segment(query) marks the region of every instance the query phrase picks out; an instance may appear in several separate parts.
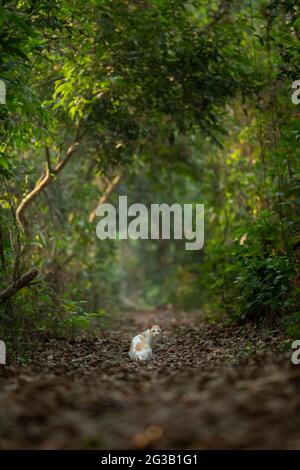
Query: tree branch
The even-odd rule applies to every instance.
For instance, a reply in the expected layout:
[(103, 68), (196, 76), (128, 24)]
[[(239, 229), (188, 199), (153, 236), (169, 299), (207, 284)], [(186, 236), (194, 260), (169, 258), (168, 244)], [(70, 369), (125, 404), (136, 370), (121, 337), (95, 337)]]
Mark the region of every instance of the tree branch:
[(18, 278), (13, 284), (5, 289), (1, 292), (0, 293), (0, 302), (3, 302), (9, 299), (13, 296), (20, 290), (25, 287), (30, 285), (31, 282), (36, 278), (39, 273), (38, 269), (34, 268), (29, 271), (23, 275)]
[[(108, 199), (111, 194), (119, 183), (123, 175), (123, 171), (122, 171), (116, 175), (108, 185), (105, 190), (98, 203), (97, 207), (102, 204), (104, 204)], [(96, 208), (90, 213), (89, 218), (89, 222), (91, 223), (95, 220), (96, 212), (97, 208)]]
[(79, 138), (67, 150), (65, 158), (57, 163), (55, 167), (51, 170), (50, 156), (50, 152), (48, 155), (46, 149), (47, 165), (45, 174), (39, 179), (34, 188), (34, 189), (25, 196), (20, 203), (16, 211), (16, 217), (18, 222), (24, 230), (26, 227), (26, 221), (24, 215), (24, 213), (27, 208), (50, 183), (55, 176), (62, 170), (69, 161), (77, 148), (79, 144)]

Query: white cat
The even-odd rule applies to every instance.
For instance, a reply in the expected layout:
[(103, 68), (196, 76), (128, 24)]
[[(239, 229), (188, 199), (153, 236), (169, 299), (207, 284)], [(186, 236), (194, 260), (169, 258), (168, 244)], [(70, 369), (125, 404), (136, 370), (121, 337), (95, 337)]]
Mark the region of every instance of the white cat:
[(129, 353), (129, 357), (134, 361), (146, 361), (152, 359), (153, 355), (152, 350), (152, 346), (153, 342), (157, 340), (161, 334), (161, 329), (159, 325), (151, 325), (147, 330), (140, 334), (134, 337), (132, 341)]

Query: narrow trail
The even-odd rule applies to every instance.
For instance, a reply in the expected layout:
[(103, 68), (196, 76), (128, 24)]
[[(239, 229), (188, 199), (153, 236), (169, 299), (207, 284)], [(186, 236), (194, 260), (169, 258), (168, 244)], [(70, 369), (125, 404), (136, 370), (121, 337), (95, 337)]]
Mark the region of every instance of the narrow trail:
[[(138, 448), (158, 449), (273, 448), (300, 448), (300, 367), (290, 365), (290, 352), (278, 353), (278, 344), (283, 339), (280, 333), (257, 330), (253, 327), (243, 328), (203, 324), (193, 315), (175, 315), (170, 311), (125, 313), (114, 325), (114, 330), (107, 327), (94, 338), (79, 338), (71, 342), (52, 340), (47, 343), (30, 366), (8, 367), (0, 370), (0, 449), (28, 448), (45, 449), (121, 449)], [(155, 360), (142, 366), (129, 361), (128, 352), (131, 337), (153, 321), (161, 323), (164, 336), (155, 351)]]

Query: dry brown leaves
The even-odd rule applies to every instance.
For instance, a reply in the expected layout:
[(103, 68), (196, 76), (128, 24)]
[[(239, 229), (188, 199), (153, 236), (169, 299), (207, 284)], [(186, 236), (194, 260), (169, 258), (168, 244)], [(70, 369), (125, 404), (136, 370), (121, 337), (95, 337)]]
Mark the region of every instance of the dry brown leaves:
[[(300, 448), (300, 442), (300, 367), (290, 366), (290, 353), (278, 353), (277, 346), (284, 339), (280, 332), (259, 331), (252, 326), (240, 328), (217, 325), (212, 326), (199, 322), (197, 315), (175, 315), (171, 311), (143, 312), (122, 316), (113, 329), (105, 328), (97, 338), (79, 338), (71, 342), (50, 340), (37, 355), (34, 363), (26, 367), (6, 367), (0, 374), (0, 449), (27, 448), (51, 449), (84, 448), (113, 449), (128, 448), (194, 448), (203, 449), (226, 448)], [(130, 338), (153, 320), (159, 321), (164, 330), (162, 342), (156, 347), (154, 361), (144, 365), (132, 363), (128, 357)]]

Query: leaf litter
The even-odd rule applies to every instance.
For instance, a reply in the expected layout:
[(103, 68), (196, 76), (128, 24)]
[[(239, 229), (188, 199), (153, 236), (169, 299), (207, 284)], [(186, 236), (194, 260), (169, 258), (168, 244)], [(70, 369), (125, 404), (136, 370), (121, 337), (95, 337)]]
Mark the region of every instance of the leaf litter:
[[(129, 312), (114, 320), (113, 328), (109, 324), (93, 337), (79, 337), (69, 341), (52, 339), (45, 343), (29, 366), (4, 366), (0, 372), (0, 449), (218, 449), (300, 449), (300, 367), (290, 364), (291, 351), (280, 352), (280, 344), (288, 339), (278, 330), (262, 330), (253, 326), (225, 326), (221, 324), (210, 325), (200, 320), (197, 314), (175, 314), (167, 309), (151, 312)], [(154, 351), (154, 360), (146, 364), (137, 364), (130, 361), (128, 353), (131, 338), (154, 321), (160, 323), (163, 329), (163, 338)]]

